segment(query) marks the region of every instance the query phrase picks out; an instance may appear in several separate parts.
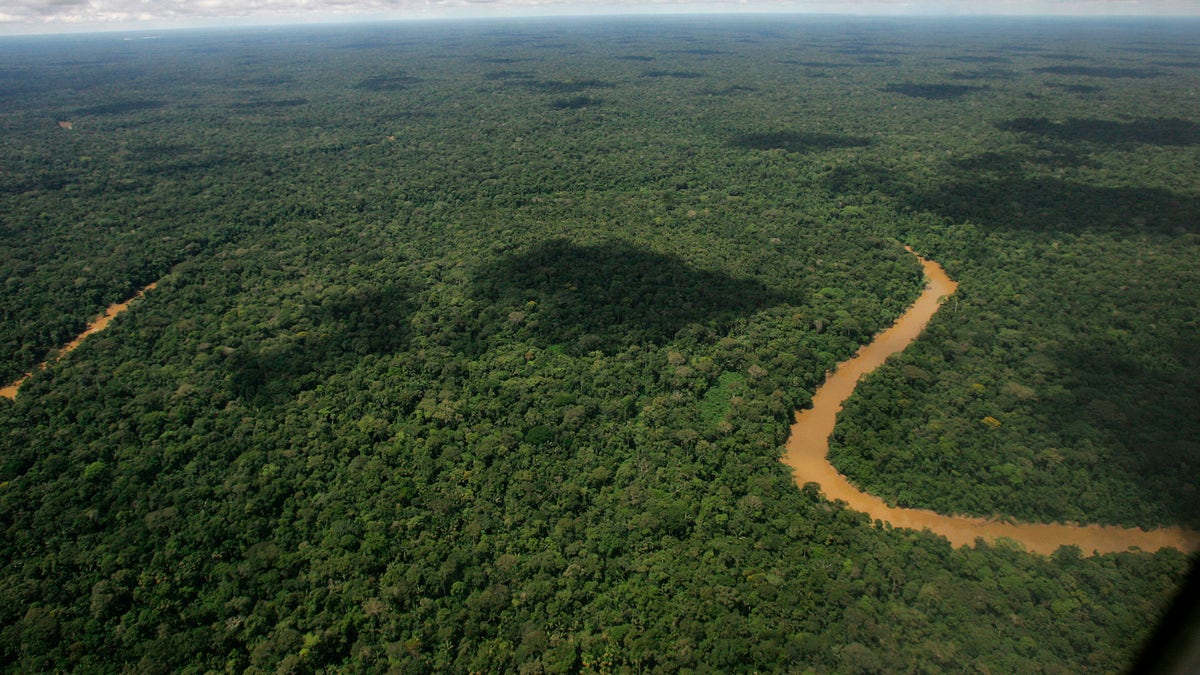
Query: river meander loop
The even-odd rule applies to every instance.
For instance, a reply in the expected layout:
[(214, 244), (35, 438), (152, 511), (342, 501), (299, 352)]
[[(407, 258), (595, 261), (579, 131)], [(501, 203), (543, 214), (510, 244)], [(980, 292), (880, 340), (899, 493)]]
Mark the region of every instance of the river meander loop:
[(1152, 551), (1165, 547), (1174, 547), (1188, 553), (1200, 550), (1200, 532), (1175, 527), (1146, 530), (1118, 526), (1005, 522), (977, 517), (942, 515), (930, 510), (892, 507), (879, 498), (860, 490), (849, 482), (828, 460), (828, 444), (838, 413), (863, 376), (879, 367), (892, 355), (900, 352), (919, 336), (945, 299), (956, 291), (957, 283), (948, 276), (940, 265), (919, 256), (927, 282), (924, 291), (897, 321), (864, 346), (850, 359), (839, 364), (814, 394), (811, 408), (796, 411), (782, 461), (792, 467), (797, 486), (816, 482), (828, 500), (843, 501), (852, 509), (896, 527), (931, 531), (946, 538), (956, 547), (972, 545), (978, 537), (991, 542), (1002, 538), (1018, 541), (1026, 550), (1047, 555), (1066, 545), (1078, 546), (1085, 555), (1125, 551), (1131, 548)]

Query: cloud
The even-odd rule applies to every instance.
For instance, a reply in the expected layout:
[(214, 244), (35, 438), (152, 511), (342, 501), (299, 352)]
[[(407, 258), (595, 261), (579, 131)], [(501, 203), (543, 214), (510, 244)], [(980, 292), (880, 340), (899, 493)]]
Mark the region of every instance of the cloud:
[(1200, 6), (1191, 0), (5, 0), (0, 11), (0, 28), (24, 28), (23, 32), (50, 31), (66, 27), (155, 28), (167, 26), (200, 25), (227, 22), (309, 21), (340, 17), (387, 18), (395, 19), (462, 14), (557, 13), (611, 11), (717, 11), (746, 10), (900, 14), (1096, 14), (1200, 15)]

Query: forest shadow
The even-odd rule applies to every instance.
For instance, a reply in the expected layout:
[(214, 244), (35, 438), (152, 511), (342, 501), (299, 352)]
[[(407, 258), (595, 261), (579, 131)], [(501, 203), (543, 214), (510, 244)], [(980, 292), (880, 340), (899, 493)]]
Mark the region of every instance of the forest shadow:
[(128, 100), (90, 106), (76, 109), (73, 114), (84, 116), (101, 116), (118, 115), (160, 109), (166, 105), (164, 101), (150, 100)]
[(1035, 135), (1044, 138), (1071, 143), (1085, 142), (1119, 147), (1137, 145), (1183, 146), (1200, 144), (1200, 124), (1177, 118), (1153, 118), (1122, 122), (1098, 119), (1072, 118), (1057, 123), (1046, 118), (1017, 118), (996, 125), (999, 130)]
[(952, 100), (980, 90), (980, 87), (966, 85), (939, 83), (927, 84), (907, 82), (892, 84), (882, 89), (886, 92), (901, 94), (910, 97), (928, 100)]
[(758, 91), (755, 88), (742, 85), (734, 85), (727, 87), (718, 89), (710, 88), (704, 88), (696, 91), (696, 96), (729, 96), (746, 93), (752, 93)]
[(893, 172), (877, 164), (869, 163), (861, 163), (851, 166), (836, 166), (831, 168), (823, 178), (823, 184), (832, 196), (838, 197), (848, 195), (865, 195), (876, 191), (886, 194), (901, 195), (906, 189), (897, 182), (897, 177)]
[(754, 280), (735, 278), (721, 272), (696, 269), (679, 257), (647, 250), (620, 241), (596, 245), (579, 245), (558, 238), (535, 246), (526, 252), (505, 256), (477, 272), (475, 294), (495, 307), (546, 346), (561, 345), (572, 353), (611, 352), (632, 344), (663, 344), (692, 323), (716, 328), (770, 306), (799, 300), (791, 294), (775, 291)]
[(528, 71), (506, 70), (489, 71), (482, 76), (485, 81), (500, 81), (504, 82), (515, 81), (531, 81), (535, 79), (534, 73)]
[(857, 67), (859, 64), (841, 62), (821, 61), (805, 60), (785, 59), (777, 62), (786, 65), (793, 65), (816, 69), (842, 69), (847, 68), (851, 69)]
[(746, 133), (735, 136), (730, 140), (730, 145), (736, 148), (754, 150), (774, 150), (779, 149), (794, 153), (804, 153), (838, 148), (867, 147), (873, 143), (872, 139), (865, 137), (809, 132), (780, 131), (776, 132)]
[(69, 185), (76, 184), (80, 178), (73, 172), (54, 170), (46, 170), (38, 173), (13, 174), (9, 173), (0, 174), (0, 195), (18, 195), (30, 192), (44, 191), (49, 192), (61, 190)]
[(1010, 80), (1016, 78), (1016, 72), (1010, 69), (994, 68), (985, 68), (987, 69), (967, 70), (959, 70), (948, 73), (949, 78), (971, 81)]
[(1135, 79), (1149, 79), (1159, 77), (1162, 73), (1152, 69), (1104, 66), (1064, 65), (1033, 68), (1033, 72), (1043, 74), (1096, 77), (1112, 79), (1126, 78)]
[(697, 79), (705, 77), (703, 73), (692, 71), (686, 71), (680, 70), (674, 71), (656, 70), (642, 72), (641, 76), (648, 78), (663, 78), (686, 79)]
[(238, 112), (250, 113), (286, 109), (301, 106), (308, 104), (309, 100), (305, 98), (291, 98), (287, 99), (256, 99), (234, 103), (229, 106), (231, 110)]
[(558, 99), (550, 103), (550, 108), (557, 110), (572, 110), (598, 106), (603, 104), (603, 100), (587, 96), (578, 96), (570, 98)]
[(958, 221), (971, 221), (989, 228), (1012, 230), (1078, 232), (1094, 229), (1124, 230), (1130, 232), (1155, 231), (1165, 233), (1195, 231), (1200, 222), (1200, 202), (1194, 197), (1154, 188), (1118, 187), (1100, 187), (1047, 178), (1035, 179), (1011, 177), (974, 177), (945, 184), (934, 190), (906, 195), (906, 205), (912, 209), (939, 213)]
[(1195, 416), (1200, 400), (1200, 385), (1194, 373), (1200, 372), (1200, 340), (1195, 335), (1181, 336), (1169, 350), (1177, 368), (1148, 368), (1133, 356), (1104, 348), (1103, 343), (1079, 342), (1064, 345), (1049, 354), (1062, 372), (1069, 373), (1077, 380), (1060, 389), (1061, 393), (1042, 402), (1063, 425), (1062, 433), (1073, 446), (1106, 445), (1105, 438), (1117, 441), (1113, 455), (1099, 459), (1136, 478), (1133, 486), (1140, 499), (1159, 507), (1176, 522), (1191, 526), (1200, 525), (1200, 491), (1186, 489), (1200, 484), (1200, 417)]
[(1074, 54), (1069, 52), (1058, 52), (1056, 53), (1046, 53), (1043, 55), (1045, 59), (1071, 62), (1086, 61), (1090, 59), (1090, 57), (1078, 54)]
[(508, 65), (517, 63), (526, 62), (534, 60), (529, 58), (503, 57), (483, 56), (476, 56), (471, 59), (479, 62), (498, 65)]
[(1010, 176), (1021, 175), (1031, 166), (1043, 167), (1055, 169), (1088, 166), (1088, 159), (1073, 148), (1061, 148), (1049, 153), (1028, 154), (1008, 152), (987, 152), (951, 161), (951, 165), (956, 169), (976, 177), (982, 173), (989, 173), (994, 176), (1002, 174)]
[(409, 86), (422, 82), (421, 78), (408, 75), (402, 71), (369, 77), (361, 80), (354, 85), (354, 89), (377, 92), (389, 92), (406, 90)]
[(282, 87), (296, 83), (296, 78), (290, 75), (267, 75), (265, 76), (258, 76), (252, 77), (246, 80), (246, 84), (254, 85), (265, 88), (271, 88)]
[(1065, 83), (1048, 83), (1044, 86), (1057, 89), (1070, 93), (1084, 95), (1098, 93), (1104, 91), (1104, 88), (1096, 85), (1088, 85)]
[(863, 56), (876, 57), (880, 57), (887, 56), (891, 57), (904, 55), (903, 51), (883, 49), (866, 44), (852, 43), (830, 49), (831, 52), (859, 57)]
[(210, 152), (191, 144), (181, 143), (151, 143), (129, 149), (129, 155), (137, 169), (139, 175), (154, 177), (175, 177), (194, 172), (210, 172), (215, 169), (230, 165), (234, 160), (229, 156)]
[(1000, 64), (1011, 63), (1011, 59), (1006, 57), (991, 55), (959, 55), (943, 57), (947, 60), (956, 61), (964, 63), (987, 64)]
[(708, 48), (690, 48), (686, 49), (667, 50), (663, 53), (673, 53), (704, 57), (722, 55), (730, 55), (735, 53), (730, 51)]
[(300, 392), (312, 389), (335, 372), (350, 367), (354, 361), (368, 355), (393, 353), (404, 348), (411, 338), (410, 317), (414, 309), (412, 289), (405, 285), (391, 285), (379, 288), (359, 288), (345, 292), (342, 297), (325, 301), (301, 318), (308, 328), (295, 333), (292, 339), (266, 344), (244, 345), (229, 355), (230, 385), (233, 393), (256, 405), (263, 405), (290, 399)]
[(1169, 68), (1182, 68), (1189, 69), (1200, 68), (1200, 60), (1195, 61), (1179, 60), (1157, 60), (1153, 61), (1149, 61), (1148, 64)]
[(578, 93), (591, 89), (611, 89), (616, 87), (614, 83), (597, 79), (565, 80), (532, 80), (521, 79), (510, 81), (535, 93), (558, 94)]
[(61, 61), (32, 67), (0, 68), (0, 101), (11, 99), (22, 99), (29, 96), (59, 91), (75, 93), (103, 88), (115, 84), (124, 84), (146, 75), (142, 68), (120, 66), (99, 62), (79, 62)]

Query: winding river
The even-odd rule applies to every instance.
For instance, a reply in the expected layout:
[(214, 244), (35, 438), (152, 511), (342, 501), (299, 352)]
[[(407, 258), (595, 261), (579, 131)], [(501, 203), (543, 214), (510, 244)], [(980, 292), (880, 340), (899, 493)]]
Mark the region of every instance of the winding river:
[[(1119, 552), (1134, 548), (1151, 551), (1170, 546), (1188, 553), (1200, 551), (1200, 532), (1175, 527), (1146, 530), (1116, 526), (1003, 522), (977, 517), (942, 515), (930, 510), (892, 507), (879, 498), (856, 488), (827, 461), (828, 443), (838, 413), (863, 376), (879, 367), (892, 355), (903, 350), (919, 336), (939, 308), (942, 300), (955, 292), (957, 285), (936, 262), (919, 257), (927, 282), (923, 293), (895, 322), (846, 361), (840, 363), (815, 392), (811, 408), (796, 411), (783, 459), (792, 468), (797, 486), (815, 482), (828, 499), (842, 501), (855, 510), (896, 527), (931, 531), (946, 538), (955, 546), (972, 545), (978, 537), (990, 541), (1003, 538), (1019, 542), (1027, 550), (1047, 555), (1064, 545), (1077, 545), (1085, 554)], [(112, 304), (71, 342), (61, 348), (54, 357), (38, 365), (39, 371), (74, 350), (90, 335), (105, 329), (114, 317), (127, 310), (129, 305), (157, 285), (153, 282), (123, 302)], [(31, 377), (31, 373), (0, 390), (0, 396), (14, 400), (21, 385)]]
[[(146, 292), (155, 288), (158, 282), (153, 282), (140, 290), (132, 297), (124, 301), (110, 305), (103, 314), (89, 323), (86, 329), (59, 350), (57, 354), (36, 366), (35, 370), (41, 370), (60, 359), (78, 347), (86, 337), (105, 329), (115, 317), (128, 309), (130, 303), (142, 297)], [(11, 399), (15, 398), (20, 387), (32, 376), (32, 371), (11, 384), (0, 389), (0, 396)]]
[(956, 547), (971, 545), (978, 538), (991, 541), (1004, 538), (1018, 542), (1028, 551), (1049, 555), (1062, 545), (1077, 545), (1085, 555), (1125, 551), (1131, 548), (1152, 551), (1165, 547), (1173, 547), (1189, 553), (1200, 550), (1200, 532), (1175, 527), (1150, 530), (1098, 525), (1015, 523), (975, 517), (942, 515), (930, 510), (892, 507), (879, 498), (855, 488), (828, 460), (828, 440), (843, 404), (855, 389), (860, 378), (883, 364), (889, 356), (899, 352), (919, 336), (938, 309), (943, 299), (955, 292), (957, 285), (938, 264), (919, 257), (928, 283), (921, 295), (896, 322), (848, 360), (839, 364), (815, 393), (811, 409), (797, 410), (782, 461), (793, 468), (796, 484), (817, 483), (827, 499), (844, 501), (850, 508), (896, 527), (931, 531), (946, 538)]

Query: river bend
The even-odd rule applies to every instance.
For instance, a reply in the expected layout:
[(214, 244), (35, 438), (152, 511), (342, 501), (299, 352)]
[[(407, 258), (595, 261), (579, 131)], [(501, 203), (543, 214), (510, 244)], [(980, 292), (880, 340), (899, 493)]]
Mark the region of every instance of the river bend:
[(955, 292), (957, 285), (936, 262), (919, 257), (926, 279), (926, 287), (919, 297), (893, 325), (879, 334), (847, 361), (840, 363), (815, 392), (811, 408), (796, 411), (782, 461), (792, 467), (796, 484), (817, 483), (827, 499), (844, 501), (850, 508), (896, 527), (931, 531), (946, 538), (956, 547), (973, 544), (978, 537), (991, 542), (1001, 538), (1014, 540), (1033, 553), (1050, 554), (1063, 545), (1077, 545), (1085, 555), (1125, 551), (1131, 548), (1152, 551), (1171, 546), (1188, 553), (1200, 550), (1200, 532), (1175, 527), (1146, 530), (1116, 526), (1006, 522), (977, 517), (942, 515), (931, 510), (893, 507), (852, 485), (828, 460), (828, 442), (843, 404), (853, 392), (861, 378), (883, 364), (888, 357), (903, 350), (920, 335), (944, 300)]

